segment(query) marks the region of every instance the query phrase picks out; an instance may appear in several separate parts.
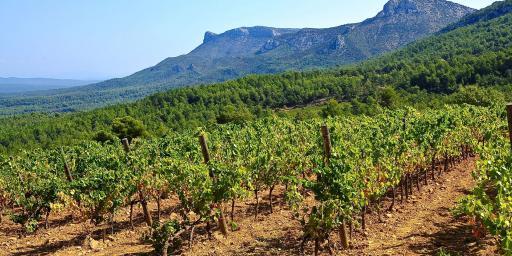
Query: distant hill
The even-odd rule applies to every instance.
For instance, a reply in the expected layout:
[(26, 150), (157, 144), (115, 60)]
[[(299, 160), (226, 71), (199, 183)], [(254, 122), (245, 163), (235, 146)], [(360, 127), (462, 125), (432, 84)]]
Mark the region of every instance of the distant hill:
[(80, 86), (91, 84), (100, 82), (96, 80), (90, 80), (86, 81), (82, 80), (60, 79), (40, 78), (14, 78), (16, 77), (2, 78), (0, 76), (0, 94), (21, 93), (35, 91), (47, 90), (65, 88)]
[(47, 92), (21, 97), (0, 97), (0, 112), (13, 114), (38, 111), (63, 112), (79, 110), (135, 100), (154, 93), (184, 86), (213, 83), (237, 78), (250, 74), (271, 74), (289, 70), (306, 70), (338, 66), (358, 62), (401, 47), (418, 39), (430, 35), (476, 10), (445, 0), (390, 0), (376, 16), (362, 22), (323, 29), (284, 29), (265, 27), (242, 27), (219, 34), (207, 32), (201, 45), (188, 54), (166, 59), (156, 65), (124, 78), (114, 79), (91, 85)]

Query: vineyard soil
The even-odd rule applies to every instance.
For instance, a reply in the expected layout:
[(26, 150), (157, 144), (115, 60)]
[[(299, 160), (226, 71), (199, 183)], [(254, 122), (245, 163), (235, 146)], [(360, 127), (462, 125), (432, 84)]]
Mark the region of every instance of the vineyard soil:
[(472, 227), (467, 218), (454, 218), (451, 212), (460, 198), (469, 192), (475, 184), (470, 172), (475, 168), (475, 162), (471, 160), (462, 162), (450, 171), (444, 174), (433, 183), (430, 181), (430, 185), (422, 187), (420, 193), (414, 188), (414, 195), (410, 198), (408, 204), (398, 205), (393, 212), (383, 214), (384, 223), (380, 223), (373, 214), (367, 233), (367, 239), (357, 241), (356, 246), (361, 248), (353, 251), (353, 255), (436, 255), (441, 248), (452, 255), (497, 255), (497, 246), (492, 237), (486, 237), (482, 239), (475, 239), (472, 235)]
[[(361, 232), (359, 227), (354, 228), (352, 249), (346, 251), (338, 251), (338, 255), (435, 255), (440, 248), (455, 255), (496, 255), (497, 245), (492, 237), (477, 240), (472, 237), (469, 220), (465, 218), (455, 218), (449, 213), (459, 198), (469, 191), (474, 184), (471, 173), (474, 167), (474, 160), (469, 160), (459, 164), (450, 171), (437, 178), (436, 182), (429, 181), (429, 186), (422, 186), (419, 194), (414, 187), (414, 193), (407, 203), (397, 203), (394, 211), (382, 213), (380, 222), (375, 209), (367, 217), (367, 231)], [(16, 234), (20, 227), (5, 218), (0, 227), (0, 255), (149, 255), (152, 250), (150, 245), (142, 243), (140, 239), (145, 230), (141, 210), (137, 208), (136, 229), (132, 232), (129, 227), (127, 210), (122, 211), (116, 218), (117, 223), (115, 234), (110, 236), (107, 234), (105, 242), (102, 241), (102, 233), (100, 229), (80, 223), (69, 224), (66, 220), (70, 215), (62, 213), (50, 216), (50, 230), (41, 229), (35, 236), (21, 238)], [(208, 240), (203, 228), (199, 228), (190, 249), (187, 240), (183, 242), (184, 255), (297, 255), (301, 240), (300, 223), (292, 219), (292, 212), (282, 204), (282, 189), (276, 189), (277, 198), (274, 207), (274, 214), (270, 213), (267, 195), (261, 200), (259, 220), (254, 220), (254, 201), (237, 202), (235, 220), (240, 229), (231, 233), (227, 239), (215, 232), (212, 240)], [(173, 199), (164, 201), (164, 218), (168, 218), (170, 210), (177, 204)], [(86, 239), (88, 227), (92, 230), (94, 240)], [(312, 244), (307, 244), (306, 255), (312, 254)], [(383, 200), (383, 210), (389, 206), (391, 200)], [(322, 254), (327, 254), (326, 245)], [(151, 205), (152, 210), (156, 209), (156, 205)]]

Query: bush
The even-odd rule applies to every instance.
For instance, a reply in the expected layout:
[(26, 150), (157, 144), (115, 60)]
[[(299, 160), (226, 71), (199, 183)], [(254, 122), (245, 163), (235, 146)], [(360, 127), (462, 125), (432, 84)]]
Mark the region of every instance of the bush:
[(102, 143), (111, 143), (117, 141), (118, 139), (116, 136), (109, 132), (105, 131), (99, 131), (94, 135), (93, 140)]
[[(171, 253), (176, 250), (179, 246), (178, 242), (173, 242), (173, 244), (169, 244), (169, 239), (180, 230), (180, 226), (179, 222), (175, 220), (171, 220), (166, 222), (162, 224), (157, 222), (152, 228), (152, 235), (150, 241), (155, 251), (155, 255), (162, 255)], [(171, 250), (167, 251), (170, 246)]]

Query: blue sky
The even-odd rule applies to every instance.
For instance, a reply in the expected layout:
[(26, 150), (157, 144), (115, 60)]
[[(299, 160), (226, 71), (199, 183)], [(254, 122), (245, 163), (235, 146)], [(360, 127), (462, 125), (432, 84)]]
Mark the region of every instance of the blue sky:
[[(221, 32), (235, 27), (261, 25), (277, 27), (329, 27), (363, 20), (374, 15), (382, 9), (387, 0), (212, 0), (72, 0), (0, 0), (0, 77), (40, 77), (90, 79), (101, 79), (126, 76), (143, 68), (151, 66), (168, 57), (187, 53), (201, 43), (205, 31)], [(454, 0), (457, 2), (475, 8), (481, 8), (491, 4), (494, 0)]]

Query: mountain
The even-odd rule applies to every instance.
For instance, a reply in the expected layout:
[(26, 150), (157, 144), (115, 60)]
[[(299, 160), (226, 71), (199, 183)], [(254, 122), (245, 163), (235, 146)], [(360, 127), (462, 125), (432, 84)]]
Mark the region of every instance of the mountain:
[[(207, 132), (209, 125), (247, 118), (255, 118), (267, 115), (276, 109), (307, 105), (333, 98), (343, 102), (341, 112), (348, 114), (371, 114), (382, 109), (389, 99), (394, 99), (397, 106), (410, 105), (419, 108), (442, 106), (446, 103), (498, 103), (502, 92), (512, 97), (512, 14), (506, 14), (490, 20), (460, 27), (449, 32), (437, 34), (412, 43), (401, 49), (364, 62), (346, 67), (307, 72), (287, 72), (275, 75), (253, 75), (207, 86), (186, 87), (155, 94), (133, 103), (115, 105), (88, 111), (60, 114), (37, 114), (2, 118), (0, 124), (0, 152), (9, 153), (16, 149), (41, 147), (49, 148), (76, 144), (93, 138), (97, 131), (109, 131), (113, 120), (119, 117), (130, 116), (143, 122), (150, 136), (164, 136), (175, 130), (204, 128)], [(311, 118), (307, 112), (300, 118)], [(395, 93), (388, 94), (388, 89)]]
[(358, 62), (401, 47), (409, 43), (434, 33), (475, 10), (446, 0), (390, 0), (376, 16), (362, 22), (323, 29), (282, 29), (266, 27), (242, 27), (219, 34), (207, 32), (201, 45), (188, 54), (166, 59), (156, 65), (124, 78), (110, 80), (92, 85), (46, 92), (22, 97), (0, 97), (0, 112), (12, 114), (39, 111), (72, 111), (102, 106), (118, 102), (135, 100), (153, 93), (183, 86), (199, 84), (208, 84), (232, 79), (251, 74), (268, 74), (277, 73), (287, 70), (305, 70), (330, 67)]
[(98, 81), (89, 80), (87, 81), (81, 80), (63, 79), (37, 78), (17, 78), (13, 77), (5, 78), (0, 77), (0, 94), (21, 93), (26, 92), (46, 90), (65, 88), (80, 86), (96, 83), (100, 82)]
[[(438, 0), (391, 0), (385, 5), (383, 10), (374, 17), (357, 24), (350, 24), (327, 29), (304, 29), (294, 34), (277, 37), (265, 45), (262, 52), (271, 56), (287, 57), (311, 60), (304, 64), (296, 63), (295, 68), (314, 67), (322, 67), (337, 64), (344, 64), (356, 62), (396, 49), (435, 32), (473, 11), (472, 9), (448, 1)], [(330, 63), (324, 63), (327, 57)]]
[(206, 33), (202, 44), (187, 55), (166, 59), (153, 67), (143, 70), (123, 79), (99, 84), (98, 87), (129, 87), (135, 83), (146, 83), (150, 82), (165, 83), (164, 87), (170, 88), (199, 83), (208, 83), (227, 80), (249, 74), (275, 73), (290, 69), (303, 69), (320, 68), (357, 62), (382, 53), (398, 48), (441, 29), (475, 10), (445, 0), (390, 0), (377, 16), (359, 23), (324, 29), (280, 29), (267, 27), (237, 28), (218, 35), (211, 32)]

